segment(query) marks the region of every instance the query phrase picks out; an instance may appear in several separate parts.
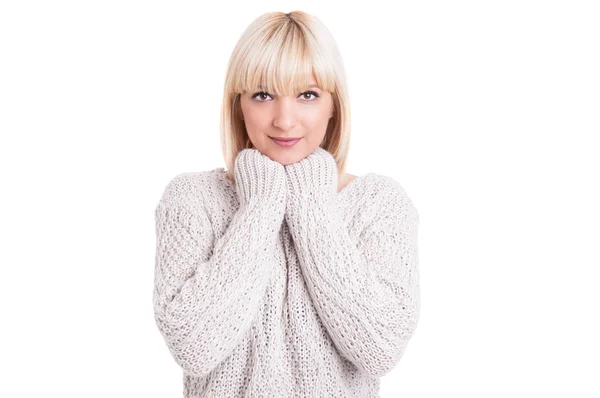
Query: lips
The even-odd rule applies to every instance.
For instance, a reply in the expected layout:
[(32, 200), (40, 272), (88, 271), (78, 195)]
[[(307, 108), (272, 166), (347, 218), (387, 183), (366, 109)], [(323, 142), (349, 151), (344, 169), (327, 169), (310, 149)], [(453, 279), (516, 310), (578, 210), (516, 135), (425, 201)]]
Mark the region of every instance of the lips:
[(292, 141), (300, 139), (301, 137), (290, 138), (276, 137), (269, 137), (275, 140), (282, 141)]
[(291, 147), (293, 146), (302, 139), (302, 137), (294, 138), (283, 138), (269, 137), (278, 145), (284, 147)]

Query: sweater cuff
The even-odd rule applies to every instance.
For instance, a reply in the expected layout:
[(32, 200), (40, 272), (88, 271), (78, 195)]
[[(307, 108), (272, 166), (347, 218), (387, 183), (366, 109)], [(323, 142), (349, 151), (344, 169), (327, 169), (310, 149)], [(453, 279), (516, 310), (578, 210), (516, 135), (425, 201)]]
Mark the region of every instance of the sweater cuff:
[(301, 161), (285, 166), (288, 191), (293, 199), (305, 201), (319, 200), (336, 197), (338, 181), (338, 170), (336, 161), (330, 153), (319, 146), (315, 151)]
[(235, 162), (235, 173), (236, 189), (240, 203), (248, 204), (251, 203), (264, 203), (270, 206), (274, 201), (278, 203), (278, 207), (282, 207), (285, 202), (286, 191), (285, 186), (286, 182), (284, 166), (272, 160), (255, 149), (244, 149), (238, 155)]

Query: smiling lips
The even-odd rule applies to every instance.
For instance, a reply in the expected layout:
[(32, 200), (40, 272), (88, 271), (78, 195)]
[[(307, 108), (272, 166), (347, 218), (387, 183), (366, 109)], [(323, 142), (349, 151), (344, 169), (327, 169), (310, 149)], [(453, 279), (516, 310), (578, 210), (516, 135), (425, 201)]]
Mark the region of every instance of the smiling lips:
[(300, 141), (302, 137), (296, 138), (280, 138), (270, 137), (274, 142), (283, 147), (289, 147), (293, 146), (298, 142)]

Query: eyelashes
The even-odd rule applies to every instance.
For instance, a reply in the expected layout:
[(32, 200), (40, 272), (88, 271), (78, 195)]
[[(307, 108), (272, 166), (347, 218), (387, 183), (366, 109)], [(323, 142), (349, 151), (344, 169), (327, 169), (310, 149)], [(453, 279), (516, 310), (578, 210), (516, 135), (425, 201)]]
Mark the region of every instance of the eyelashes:
[[(308, 102), (315, 101), (318, 97), (319, 99), (319, 94), (314, 91), (310, 90), (302, 93), (299, 95), (301, 96), (309, 94), (314, 96), (316, 98), (312, 99), (306, 100)], [(266, 92), (262, 91), (253, 94), (251, 98), (254, 99), (258, 97), (262, 97), (264, 95), (270, 96), (271, 98), (271, 95)], [(259, 102), (267, 102), (261, 99), (260, 98)]]

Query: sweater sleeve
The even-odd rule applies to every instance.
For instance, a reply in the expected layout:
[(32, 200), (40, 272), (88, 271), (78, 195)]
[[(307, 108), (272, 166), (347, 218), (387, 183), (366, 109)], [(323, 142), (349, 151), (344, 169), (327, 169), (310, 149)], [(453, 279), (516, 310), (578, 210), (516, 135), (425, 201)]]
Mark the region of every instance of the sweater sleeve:
[(173, 357), (186, 373), (199, 377), (205, 376), (226, 358), (239, 343), (249, 328), (264, 294), (271, 271), (269, 263), (284, 215), (285, 203), (278, 192), (277, 185), (265, 186), (261, 199), (241, 203), (238, 211), (234, 214), (226, 231), (219, 239), (214, 239), (210, 220), (203, 205), (191, 207), (177, 202), (161, 199), (155, 210), (156, 231), (155, 284), (153, 297), (155, 321)]
[(376, 214), (361, 233), (359, 241), (355, 244), (343, 223), (335, 201), (337, 190), (319, 190), (316, 176), (325, 174), (297, 166), (290, 175), (297, 193), (290, 196), (286, 218), (291, 232), (308, 289), (318, 314), (340, 353), (360, 369), (375, 377), (381, 377), (390, 371), (401, 358), (418, 322), (420, 305), (417, 241), (418, 213), (402, 187), (396, 183), (389, 184), (365, 206), (376, 206), (371, 211)]

